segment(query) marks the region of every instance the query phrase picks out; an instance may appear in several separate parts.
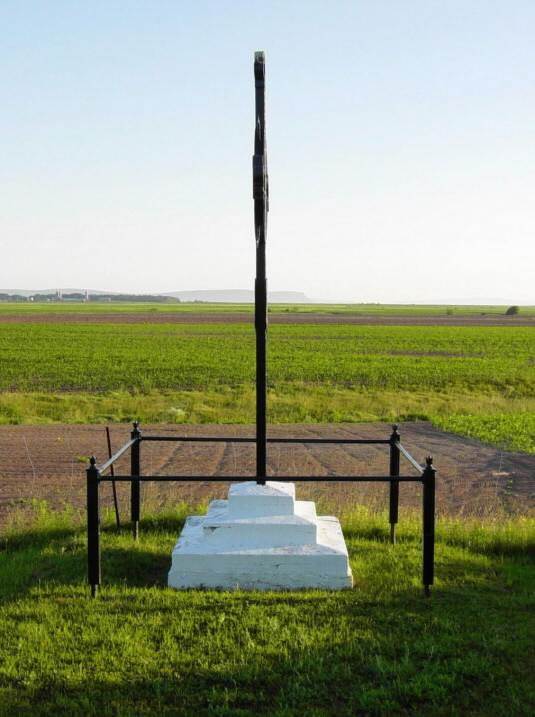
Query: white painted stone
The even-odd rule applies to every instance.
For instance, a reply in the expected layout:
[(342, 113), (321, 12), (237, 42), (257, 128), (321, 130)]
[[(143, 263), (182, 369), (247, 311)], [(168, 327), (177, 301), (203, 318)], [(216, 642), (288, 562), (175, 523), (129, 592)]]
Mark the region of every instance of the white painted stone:
[(290, 515), (294, 514), (295, 492), (295, 484), (272, 481), (268, 481), (264, 486), (252, 481), (242, 483), (232, 484), (229, 490), (229, 514), (235, 517), (256, 517), (278, 515)]
[[(190, 516), (173, 551), (168, 585), (178, 589), (189, 588), (266, 589), (319, 588), (338, 589), (352, 587), (352, 577), (345, 543), (339, 522), (335, 517), (325, 516), (317, 517), (314, 502), (295, 501), (295, 484), (268, 482), (265, 487), (253, 483), (235, 484), (230, 488), (228, 501), (220, 500), (212, 501), (206, 516)], [(264, 495), (273, 512), (269, 515), (267, 506), (259, 505)], [(288, 509), (288, 498), (292, 503), (292, 514), (278, 512)]]
[(202, 526), (205, 541), (226, 548), (240, 549), (245, 547), (250, 548), (265, 548), (315, 543), (317, 536), (317, 518), (314, 502), (296, 501), (294, 505), (295, 511), (293, 515), (277, 515), (254, 517), (236, 517), (229, 515), (227, 501), (214, 501), (210, 505)]

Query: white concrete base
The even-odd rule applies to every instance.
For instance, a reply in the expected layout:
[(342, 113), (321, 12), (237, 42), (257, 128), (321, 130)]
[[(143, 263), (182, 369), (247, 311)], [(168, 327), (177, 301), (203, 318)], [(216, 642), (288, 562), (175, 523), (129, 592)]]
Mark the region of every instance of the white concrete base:
[(349, 566), (347, 550), (339, 522), (335, 517), (325, 516), (317, 517), (314, 502), (295, 501), (295, 484), (269, 482), (264, 486), (248, 482), (230, 486), (229, 500), (214, 500), (210, 505), (206, 516), (190, 516), (173, 551), (171, 568), (168, 577), (168, 586), (179, 589), (192, 588), (256, 589), (267, 590), (310, 588), (340, 589), (352, 587), (352, 574)]

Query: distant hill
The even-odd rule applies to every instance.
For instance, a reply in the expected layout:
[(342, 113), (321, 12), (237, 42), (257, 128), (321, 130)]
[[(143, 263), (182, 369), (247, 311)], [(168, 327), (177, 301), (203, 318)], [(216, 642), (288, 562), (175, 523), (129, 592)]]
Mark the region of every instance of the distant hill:
[[(170, 292), (164, 295), (179, 299), (182, 302), (229, 303), (254, 303), (254, 292), (250, 290), (245, 290), (238, 289), (234, 290), (208, 290), (182, 291)], [(314, 303), (303, 292), (287, 291), (281, 291), (277, 292), (268, 292), (268, 298), (269, 302), (274, 303), (297, 304), (308, 303)]]

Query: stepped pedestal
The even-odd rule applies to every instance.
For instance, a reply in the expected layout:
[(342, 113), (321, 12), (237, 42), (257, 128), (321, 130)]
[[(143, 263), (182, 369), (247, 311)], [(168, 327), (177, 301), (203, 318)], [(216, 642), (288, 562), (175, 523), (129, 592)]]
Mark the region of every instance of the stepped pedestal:
[(230, 486), (228, 500), (215, 500), (210, 503), (206, 516), (189, 516), (173, 552), (167, 585), (176, 589), (192, 588), (263, 589), (268, 590), (306, 588), (342, 589), (352, 586), (352, 577), (345, 543), (339, 522), (335, 517), (316, 515), (315, 503), (307, 501), (295, 501), (295, 484), (268, 481), (263, 487), (251, 481)]

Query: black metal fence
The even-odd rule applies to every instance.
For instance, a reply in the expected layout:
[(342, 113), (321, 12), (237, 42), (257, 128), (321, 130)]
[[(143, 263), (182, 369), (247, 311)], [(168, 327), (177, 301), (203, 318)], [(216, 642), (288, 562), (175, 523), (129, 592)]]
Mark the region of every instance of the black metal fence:
[[(96, 457), (91, 457), (87, 472), (87, 497), (88, 581), (91, 587), (91, 593), (94, 598), (101, 583), (100, 507), (99, 487), (102, 482), (130, 482), (130, 510), (133, 538), (138, 540), (141, 514), (141, 482), (190, 482), (195, 481), (232, 482), (253, 479), (260, 483), (265, 482), (265, 478), (256, 476), (213, 476), (141, 475), (141, 446), (143, 442), (151, 442), (244, 443), (255, 444), (255, 437), (233, 437), (175, 436), (143, 435), (135, 421), (130, 439), (104, 463), (98, 467)], [(420, 465), (400, 442), (398, 426), (394, 425), (391, 435), (384, 439), (322, 438), (267, 438), (267, 443), (289, 444), (368, 445), (383, 445), (389, 449), (389, 475), (329, 476), (298, 475), (294, 476), (272, 476), (273, 480), (284, 482), (388, 482), (390, 488), (389, 503), (390, 541), (396, 543), (396, 526), (398, 522), (400, 482), (418, 482), (422, 484), (422, 581), (426, 597), (430, 595), (430, 587), (434, 581), (435, 507), (436, 472), (431, 456), (427, 457), (425, 466)], [(107, 474), (117, 460), (130, 450), (130, 475)], [(400, 458), (404, 457), (418, 475), (400, 475)]]

